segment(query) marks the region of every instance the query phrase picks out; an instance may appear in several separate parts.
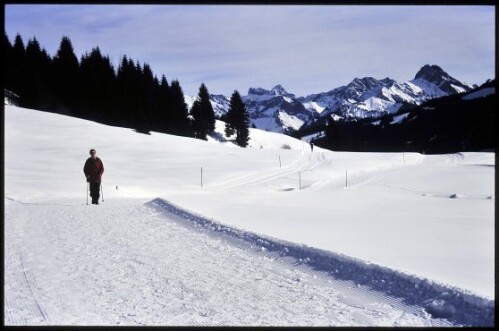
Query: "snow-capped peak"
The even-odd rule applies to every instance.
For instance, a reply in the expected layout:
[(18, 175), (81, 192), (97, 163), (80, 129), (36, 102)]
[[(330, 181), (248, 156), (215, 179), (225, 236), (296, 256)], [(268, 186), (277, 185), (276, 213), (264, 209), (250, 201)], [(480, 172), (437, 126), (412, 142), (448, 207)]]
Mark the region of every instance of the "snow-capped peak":
[(271, 92), (267, 90), (259, 87), (257, 88), (249, 88), (248, 92), (248, 96), (251, 95), (263, 95), (268, 94)]
[(415, 76), (415, 80), (422, 79), (435, 85), (443, 91), (448, 94), (467, 92), (473, 87), (462, 83), (456, 79), (452, 77), (440, 67), (436, 65), (429, 65), (427, 64), (422, 67)]
[(289, 96), (294, 97), (294, 94), (288, 93), (285, 88), (281, 85), (276, 85), (270, 90), (258, 87), (259, 88), (249, 88), (248, 92), (248, 96), (268, 96), (272, 97), (279, 96)]
[(369, 89), (371, 88), (379, 85), (379, 81), (371, 77), (366, 77), (362, 78), (355, 78), (348, 86), (365, 89), (365, 88)]
[(428, 81), (433, 83), (437, 83), (443, 80), (447, 80), (447, 79), (451, 78), (443, 69), (436, 65), (430, 65), (426, 64), (419, 70), (415, 77), (415, 79), (422, 78)]
[(288, 95), (288, 92), (280, 85), (276, 85), (270, 92), (274, 94), (275, 95)]

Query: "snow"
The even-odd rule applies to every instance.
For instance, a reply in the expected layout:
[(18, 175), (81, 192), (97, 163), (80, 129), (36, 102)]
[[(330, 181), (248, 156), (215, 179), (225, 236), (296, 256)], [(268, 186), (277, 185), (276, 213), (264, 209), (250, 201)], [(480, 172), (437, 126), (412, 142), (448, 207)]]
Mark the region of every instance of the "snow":
[(422, 92), (421, 89), (415, 86), (408, 83), (403, 84), (396, 84), (392, 85), (389, 89), (383, 88), (383, 94), (390, 100), (395, 101), (394, 96), (395, 96), (404, 101), (410, 103), (416, 101), (415, 96)]
[(325, 131), (320, 131), (315, 133), (301, 137), (300, 141), (301, 140), (305, 142), (309, 143), (313, 140), (319, 138), (321, 138), (325, 136)]
[(276, 120), (273, 116), (271, 117), (264, 117), (253, 119), (251, 119), (251, 124), (253, 124), (257, 127), (263, 130), (275, 132), (279, 132), (282, 130), (282, 126), (278, 125), (278, 124)]
[(360, 103), (359, 102), (358, 106), (360, 109), (364, 109), (368, 112), (374, 111), (392, 113), (396, 112), (402, 105), (403, 104), (397, 104), (397, 103), (385, 100), (375, 97), (371, 97)]
[(406, 114), (402, 114), (400, 115), (394, 116), (393, 121), (392, 120), (391, 124), (398, 124), (400, 123), (409, 116), (410, 113), (404, 113)]
[(491, 87), (489, 88), (483, 88), (481, 89), (466, 95), (461, 98), (464, 100), (470, 100), (487, 96), (493, 94), (495, 94), (495, 87)]
[(334, 121), (338, 121), (343, 119), (343, 117), (341, 116), (335, 115), (337, 114), (332, 114), (331, 117), (333, 120)]
[(320, 114), (327, 108), (323, 106), (322, 106), (316, 102), (312, 101), (310, 102), (304, 102), (303, 104), (306, 109), (313, 110)]
[(279, 111), (278, 116), (280, 121), (281, 121), (284, 128), (291, 128), (295, 130), (298, 130), (304, 123), (304, 121), (300, 119), (296, 116), (290, 115), (287, 113), (283, 111)]
[(426, 80), (418, 79), (417, 78), (415, 82), (411, 81), (406, 82), (406, 83), (410, 90), (415, 91), (413, 92), (417, 95), (424, 94), (425, 91), (423, 89), (420, 85), (422, 85), (423, 84), (418, 84), (418, 82), (422, 83), (427, 82)]
[(467, 91), (462, 87), (458, 86), (454, 84), (450, 84), (457, 92), (458, 93), (463, 93)]
[[(422, 155), (415, 153), (360, 153), (334, 152), (315, 147), (312, 153), (307, 143), (281, 134), (250, 129), (250, 148), (242, 149), (223, 137), (223, 122), (217, 122), (217, 134), (205, 141), (156, 133), (146, 135), (75, 118), (5, 105), (5, 296), (4, 317), (6, 325), (92, 325), (277, 326), (429, 326), (494, 325), (494, 189), (495, 153), (463, 153), (444, 155)], [(82, 169), (89, 149), (94, 147), (104, 163), (103, 189), (104, 199), (99, 206), (86, 205), (86, 186)]]
[(413, 87), (416, 86), (423, 92), (423, 96), (425, 96), (429, 98), (436, 98), (448, 95), (447, 93), (443, 91), (436, 85), (422, 78), (412, 79), (409, 83), (408, 81), (409, 86)]
[(184, 100), (189, 110), (190, 109), (191, 109), (194, 103), (197, 99), (197, 96), (191, 97), (193, 96), (184, 95)]

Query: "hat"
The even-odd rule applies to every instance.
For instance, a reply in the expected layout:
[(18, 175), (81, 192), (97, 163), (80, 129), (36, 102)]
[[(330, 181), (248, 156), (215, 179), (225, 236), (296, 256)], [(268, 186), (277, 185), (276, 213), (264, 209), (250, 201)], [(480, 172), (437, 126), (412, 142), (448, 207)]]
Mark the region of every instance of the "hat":
[(91, 154), (96, 153), (95, 149), (90, 149), (89, 153)]

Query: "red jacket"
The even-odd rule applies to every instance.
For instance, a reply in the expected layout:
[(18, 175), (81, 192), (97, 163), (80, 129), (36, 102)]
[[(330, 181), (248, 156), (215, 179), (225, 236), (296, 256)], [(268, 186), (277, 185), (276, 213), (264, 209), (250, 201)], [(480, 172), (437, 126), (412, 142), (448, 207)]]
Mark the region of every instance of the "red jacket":
[(104, 171), (104, 167), (102, 161), (97, 157), (94, 159), (91, 157), (86, 160), (86, 161), (83, 169), (84, 173), (87, 178), (87, 182), (99, 183), (101, 182), (101, 178)]

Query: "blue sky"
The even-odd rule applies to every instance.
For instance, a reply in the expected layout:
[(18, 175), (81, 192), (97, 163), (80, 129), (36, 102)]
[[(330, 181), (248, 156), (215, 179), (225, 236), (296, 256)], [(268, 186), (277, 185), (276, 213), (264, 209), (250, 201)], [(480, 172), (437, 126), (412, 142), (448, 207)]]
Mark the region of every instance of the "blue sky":
[(425, 64), (438, 64), (453, 77), (470, 84), (480, 84), (495, 76), (495, 6), (402, 6), (248, 5), (5, 5), (5, 29), (12, 43), (17, 32), (21, 35), (25, 43), (34, 36), (50, 55), (55, 55), (63, 35), (71, 38), (77, 57), (97, 46), (110, 57), (116, 69), (122, 56), (126, 55), (141, 63), (148, 63), (159, 78), (164, 74), (168, 80), (178, 79), (186, 95), (197, 95), (200, 84), (205, 83), (210, 93), (230, 96), (235, 89), (245, 96), (250, 86), (270, 89), (279, 83), (290, 92), (300, 96), (327, 91), (349, 83), (353, 78), (370, 76), (379, 79), (387, 77), (403, 82), (413, 79), (418, 70)]

